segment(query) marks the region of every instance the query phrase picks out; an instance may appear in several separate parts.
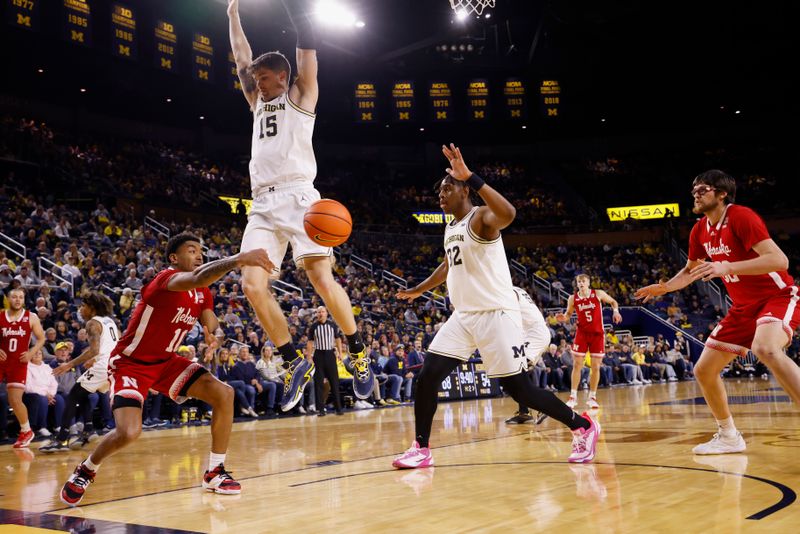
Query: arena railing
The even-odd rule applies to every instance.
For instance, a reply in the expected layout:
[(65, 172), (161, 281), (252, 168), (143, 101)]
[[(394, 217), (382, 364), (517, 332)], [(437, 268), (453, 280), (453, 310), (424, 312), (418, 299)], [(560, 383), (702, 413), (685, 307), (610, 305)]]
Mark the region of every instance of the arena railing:
[(40, 256), (38, 258), (38, 265), (39, 277), (43, 279), (43, 272), (64, 283), (67, 283), (70, 290), (70, 296), (74, 298), (74, 284), (72, 280), (64, 277), (59, 274), (60, 270), (60, 266), (48, 258)]
[(272, 280), (272, 286), (275, 290), (280, 292), (282, 294), (290, 294), (294, 291), (299, 292), (300, 298), (304, 300), (304, 293), (302, 289), (297, 286), (281, 280)]
[(27, 248), (20, 242), (5, 234), (0, 231), (0, 247), (1, 247), (11, 253), (23, 260), (27, 259)]
[(171, 234), (169, 227), (149, 216), (144, 216), (144, 227), (150, 229), (154, 231), (158, 234), (168, 239), (170, 238)]

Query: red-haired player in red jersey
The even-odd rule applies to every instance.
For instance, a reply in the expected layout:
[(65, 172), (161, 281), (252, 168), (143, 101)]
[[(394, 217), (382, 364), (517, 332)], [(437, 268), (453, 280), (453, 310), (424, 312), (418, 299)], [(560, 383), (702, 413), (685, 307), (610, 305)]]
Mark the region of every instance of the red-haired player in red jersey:
[[(25, 291), (19, 288), (11, 290), (8, 295), (10, 308), (0, 313), (0, 382), (6, 382), (9, 402), (20, 425), (21, 430), (12, 448), (23, 448), (28, 446), (35, 436), (31, 429), (27, 409), (22, 400), (26, 382), (28, 362), (43, 347), (45, 340), (44, 333), (37, 315), (25, 310)], [(32, 332), (36, 338), (36, 345), (29, 347)], [(5, 421), (5, 413), (2, 420)]]
[(587, 403), (588, 408), (595, 409), (600, 408), (596, 396), (600, 375), (600, 368), (605, 352), (605, 333), (603, 325), (602, 307), (603, 303), (610, 305), (613, 311), (612, 321), (619, 324), (622, 320), (617, 301), (610, 296), (603, 290), (590, 288), (590, 277), (586, 274), (580, 274), (576, 277), (577, 291), (569, 297), (566, 312), (556, 316), (560, 322), (566, 322), (575, 310), (577, 317), (577, 326), (572, 348), (573, 360), (573, 366), (571, 376), (571, 392), (566, 405), (573, 409), (577, 404), (577, 390), (580, 383), (581, 371), (584, 366), (586, 352), (590, 352), (591, 360), (590, 391)]
[(685, 267), (669, 281), (644, 287), (635, 292), (636, 297), (647, 300), (684, 287), (697, 280), (707, 281), (721, 277), (734, 304), (711, 334), (695, 367), (695, 376), (702, 389), (704, 397), (717, 421), (719, 430), (710, 441), (693, 448), (694, 454), (720, 454), (743, 452), (746, 447), (745, 441), (734, 425), (720, 373), (736, 356), (745, 356), (749, 349), (771, 370), (782, 387), (796, 403), (800, 403), (800, 369), (786, 355), (783, 349), (791, 343), (794, 330), (800, 322), (800, 311), (797, 306), (798, 289), (788, 271), (788, 259), (770, 236), (762, 219), (751, 209), (734, 204), (736, 185), (732, 177), (719, 170), (709, 170), (697, 176), (693, 183), (694, 213), (704, 215), (694, 226), (690, 234), (688, 261)]
[(184, 232), (173, 237), (167, 242), (166, 255), (171, 267), (162, 271), (142, 289), (142, 296), (121, 339), (111, 353), (108, 363), (116, 428), (102, 439), (93, 453), (77, 467), (60, 492), (62, 501), (71, 506), (79, 504), (88, 485), (93, 481), (98, 467), (105, 459), (137, 439), (142, 429), (142, 406), (149, 389), (158, 391), (180, 403), (189, 397), (197, 398), (211, 405), (213, 415), (211, 423), (212, 442), (208, 468), (201, 484), (206, 490), (224, 494), (239, 494), (242, 487), (225, 471), (224, 462), (233, 420), (233, 390), (206, 371), (202, 366), (175, 354), (184, 338), (199, 318), (208, 344), (213, 347), (217, 345), (213, 333), (219, 325), (213, 310), (213, 301), (207, 286), (234, 269), (244, 266), (260, 267), (269, 272), (274, 267), (262, 248), (203, 264), (200, 238)]

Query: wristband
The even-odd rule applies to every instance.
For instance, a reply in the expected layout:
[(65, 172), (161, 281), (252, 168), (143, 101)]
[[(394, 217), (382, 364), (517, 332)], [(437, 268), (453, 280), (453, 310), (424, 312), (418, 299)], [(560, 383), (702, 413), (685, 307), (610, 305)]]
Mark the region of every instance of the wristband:
[(473, 190), (477, 192), (485, 185), (485, 181), (481, 177), (474, 173), (473, 172), (467, 180), (466, 179), (466, 184)]

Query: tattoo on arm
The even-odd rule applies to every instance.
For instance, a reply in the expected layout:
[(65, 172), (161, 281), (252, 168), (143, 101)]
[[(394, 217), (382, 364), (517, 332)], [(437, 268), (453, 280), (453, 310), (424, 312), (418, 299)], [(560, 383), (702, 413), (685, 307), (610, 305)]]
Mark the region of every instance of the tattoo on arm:
[(196, 287), (205, 287), (222, 277), (224, 275), (237, 267), (237, 258), (233, 255), (232, 257), (224, 258), (207, 263), (197, 268), (193, 273), (197, 281)]
[(247, 93), (252, 93), (256, 91), (256, 86), (255, 81), (250, 73), (248, 68), (246, 67), (238, 70), (238, 75), (244, 91)]

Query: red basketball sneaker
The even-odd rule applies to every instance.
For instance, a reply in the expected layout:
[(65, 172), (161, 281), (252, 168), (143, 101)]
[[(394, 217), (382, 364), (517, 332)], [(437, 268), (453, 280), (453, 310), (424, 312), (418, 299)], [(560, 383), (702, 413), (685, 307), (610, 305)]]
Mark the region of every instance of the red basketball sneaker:
[(95, 472), (87, 468), (83, 462), (78, 465), (73, 473), (64, 485), (60, 496), (63, 503), (73, 507), (78, 505), (82, 499), (88, 485), (94, 481)]
[(235, 495), (241, 493), (241, 487), (240, 483), (234, 480), (229, 472), (226, 471), (223, 464), (219, 464), (215, 469), (205, 472), (203, 479), (202, 486), (206, 490), (221, 494)]
[(13, 445), (13, 448), (23, 448), (28, 447), (32, 440), (34, 439), (35, 435), (31, 429), (26, 432), (20, 432), (16, 441)]

